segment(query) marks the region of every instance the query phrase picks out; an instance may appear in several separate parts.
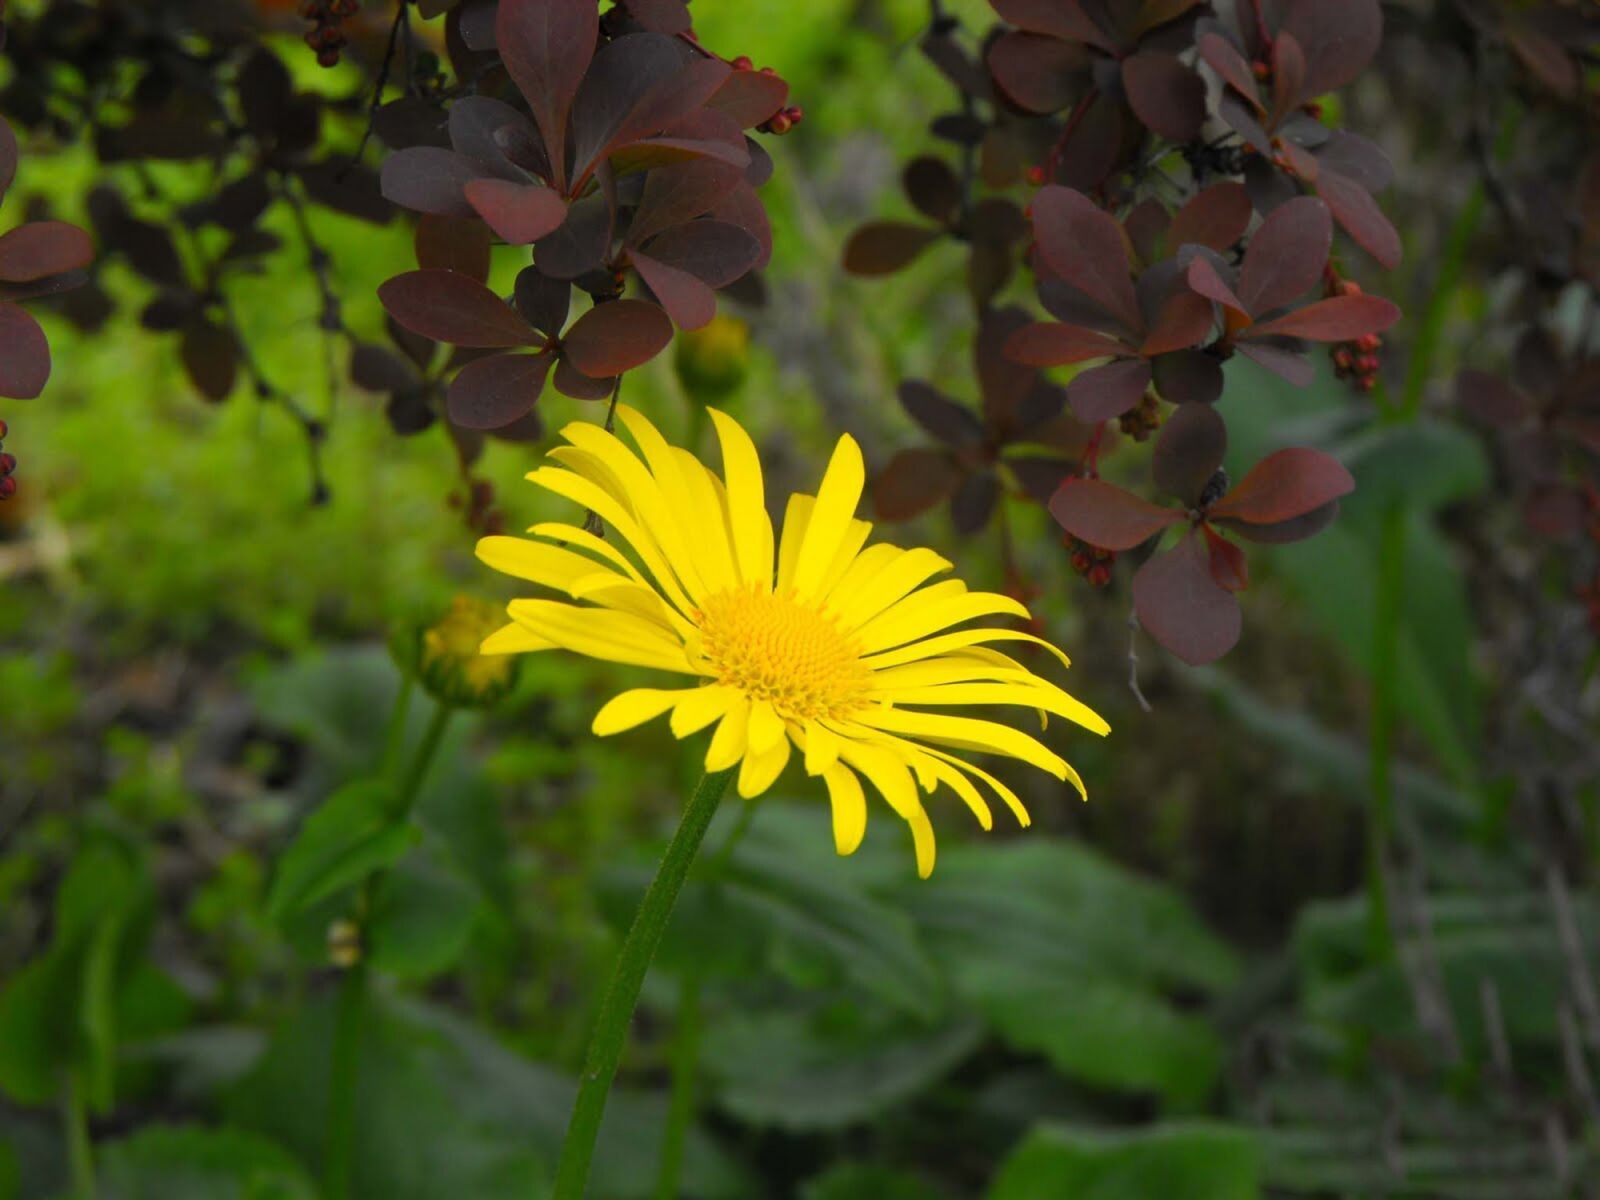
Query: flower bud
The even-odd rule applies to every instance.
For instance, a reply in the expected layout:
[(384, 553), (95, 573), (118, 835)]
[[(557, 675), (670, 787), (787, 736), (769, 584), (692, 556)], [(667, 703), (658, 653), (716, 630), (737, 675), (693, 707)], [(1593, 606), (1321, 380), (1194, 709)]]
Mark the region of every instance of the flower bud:
[(676, 342), (675, 365), (680, 381), (692, 397), (705, 402), (715, 401), (737, 391), (745, 381), (749, 362), (749, 328), (742, 319), (719, 313), (705, 327), (680, 334)]
[(399, 631), (391, 641), (391, 649), (401, 669), (421, 683), (424, 689), (441, 704), (462, 708), (489, 708), (507, 695), (515, 684), (519, 658), (508, 655), (482, 655), (478, 650), (484, 640), (506, 623), (501, 607), (469, 596), (456, 596), (445, 616), (430, 625), (413, 624)]

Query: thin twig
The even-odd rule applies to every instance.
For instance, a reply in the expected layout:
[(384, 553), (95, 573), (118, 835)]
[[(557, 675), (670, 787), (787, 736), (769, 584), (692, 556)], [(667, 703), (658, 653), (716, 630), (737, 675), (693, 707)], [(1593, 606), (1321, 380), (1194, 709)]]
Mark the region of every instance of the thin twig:
[(384, 54), (368, 111), (368, 118), (357, 148), (350, 158), (340, 170), (336, 178), (342, 180), (361, 160), (374, 132), (376, 116), (382, 104), (382, 98), (387, 86), (400, 31), (405, 24), (409, 0), (399, 0), (394, 20), (391, 24)]
[(1130, 632), (1128, 655), (1129, 669), (1129, 687), (1141, 708), (1147, 714), (1153, 712), (1153, 707), (1142, 691), (1139, 678), (1139, 659), (1137, 651), (1137, 643), (1140, 626), (1136, 611), (1130, 608), (1127, 622)]

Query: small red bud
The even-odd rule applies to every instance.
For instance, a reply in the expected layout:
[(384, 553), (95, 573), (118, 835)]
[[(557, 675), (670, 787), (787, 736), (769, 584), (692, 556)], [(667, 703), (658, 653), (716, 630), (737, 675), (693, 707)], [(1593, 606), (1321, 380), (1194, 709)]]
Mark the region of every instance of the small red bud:
[(1033, 186), (1039, 186), (1044, 183), (1045, 175), (1043, 167), (1039, 165), (1034, 165), (1027, 168), (1026, 177), (1028, 183)]
[(760, 73), (769, 76), (775, 76), (776, 72), (774, 68), (769, 66), (760, 68)]
[(1111, 569), (1106, 565), (1102, 563), (1094, 566), (1089, 570), (1087, 577), (1090, 584), (1098, 588), (1107, 586), (1111, 579)]
[(774, 134), (781, 135), (787, 133), (792, 125), (787, 113), (780, 112), (767, 121), (767, 128)]
[(1340, 369), (1348, 370), (1351, 364), (1352, 358), (1350, 351), (1348, 349), (1340, 348), (1333, 353), (1333, 359), (1335, 366)]
[(1380, 361), (1377, 355), (1361, 355), (1357, 363), (1357, 368), (1364, 374), (1374, 374), (1380, 369)]
[(1373, 376), (1367, 375), (1359, 378), (1354, 382), (1357, 389), (1363, 392), (1369, 392), (1375, 389), (1376, 384), (1376, 380)]
[(750, 70), (753, 66), (753, 61), (748, 55), (741, 55), (732, 60), (731, 66), (736, 70)]
[(1376, 334), (1367, 334), (1359, 338), (1355, 343), (1358, 349), (1364, 353), (1372, 353), (1382, 344)]
[(1255, 78), (1259, 80), (1265, 80), (1270, 74), (1270, 67), (1264, 62), (1256, 61), (1251, 63), (1251, 71)]
[(1081, 573), (1087, 572), (1090, 568), (1092, 564), (1088, 555), (1081, 550), (1072, 553), (1071, 562), (1074, 569)]

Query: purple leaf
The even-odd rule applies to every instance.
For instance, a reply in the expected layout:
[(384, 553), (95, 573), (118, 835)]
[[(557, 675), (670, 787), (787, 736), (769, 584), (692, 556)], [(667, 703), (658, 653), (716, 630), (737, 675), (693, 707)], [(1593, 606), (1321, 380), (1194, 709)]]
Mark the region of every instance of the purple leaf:
[(30, 399), (38, 396), (43, 390), (51, 372), (51, 357), (45, 334), (34, 318), (16, 304), (0, 302), (0, 396), (17, 399)]
[(1288, 304), (1319, 283), (1331, 249), (1332, 223), (1327, 205), (1315, 198), (1303, 197), (1287, 202), (1271, 214), (1251, 238), (1240, 270), (1237, 292), (1247, 311), (1255, 317)]
[(1216, 322), (1212, 302), (1207, 298), (1185, 289), (1171, 295), (1161, 309), (1140, 349), (1140, 354), (1146, 358), (1194, 347), (1207, 340)]
[(650, 258), (687, 273), (712, 288), (724, 287), (746, 274), (761, 256), (761, 246), (752, 235), (737, 225), (715, 220), (698, 220), (670, 228), (652, 240), (646, 248)]
[(766, 74), (758, 71), (735, 69), (728, 75), (706, 103), (706, 107), (725, 114), (741, 129), (751, 129), (766, 122), (783, 108), (787, 100), (789, 90), (787, 82), (775, 74)]
[(558, 337), (567, 320), (572, 288), (570, 283), (548, 277), (534, 265), (522, 270), (517, 276), (514, 287), (514, 301), (519, 312), (538, 330), (552, 337)]
[(1168, 417), (1158, 437), (1152, 459), (1152, 474), (1157, 485), (1166, 493), (1180, 500), (1189, 508), (1197, 507), (1202, 493), (1222, 463), (1227, 447), (1226, 427), (1222, 419), (1211, 405), (1190, 404), (1180, 407)]
[(943, 449), (916, 448), (899, 452), (874, 480), (872, 490), (874, 509), (880, 518), (887, 521), (907, 520), (926, 511), (952, 495), (960, 487), (965, 475), (951, 454)]
[(1303, 51), (1306, 63), (1303, 94), (1315, 96), (1338, 89), (1353, 81), (1377, 53), (1382, 37), (1382, 17), (1378, 0), (1342, 0), (1334, 5), (1322, 0), (1290, 0), (1279, 28), (1294, 37)]
[(1167, 238), (1167, 244), (1173, 251), (1186, 244), (1203, 245), (1219, 252), (1226, 252), (1244, 235), (1252, 215), (1252, 207), (1248, 194), (1242, 184), (1230, 181), (1215, 184), (1202, 190), (1180, 209), (1173, 219)]
[(630, 256), (634, 268), (675, 324), (683, 330), (699, 329), (710, 323), (716, 313), (716, 297), (712, 289), (689, 271), (657, 260), (640, 250), (635, 249)]
[(936, 439), (954, 448), (981, 445), (984, 437), (984, 427), (971, 410), (955, 402), (924, 381), (910, 380), (899, 385), (898, 394), (901, 405), (912, 418)]
[(1260, 112), (1265, 111), (1257, 85), (1248, 63), (1234, 46), (1219, 34), (1208, 33), (1201, 36), (1197, 44), (1201, 56), (1226, 83), (1233, 88)]
[(405, 328), (423, 336), (459, 346), (481, 348), (502, 348), (535, 343), (540, 337), (520, 315), (493, 292), (474, 279), (449, 270), (423, 269), (392, 277), (378, 288), (379, 298), (387, 311)]
[(1220, 397), (1225, 382), (1221, 363), (1215, 355), (1201, 351), (1179, 351), (1155, 357), (1152, 361), (1153, 384), (1161, 398), (1173, 404), (1212, 404)]
[(516, 183), (500, 179), (480, 178), (466, 184), (464, 190), (468, 203), (501, 239), (511, 245), (528, 245), (544, 237), (563, 225), (568, 211), (567, 204), (557, 192), (543, 185)]
[(615, 378), (593, 379), (581, 373), (570, 361), (563, 357), (556, 364), (551, 378), (556, 389), (568, 397), (583, 400), (603, 400), (611, 395), (617, 383)]
[(602, 267), (611, 241), (613, 214), (603, 193), (595, 193), (570, 205), (565, 221), (558, 229), (541, 239), (536, 250), (536, 263), (545, 274), (556, 279), (569, 280)]
[(1070, 364), (1106, 357), (1125, 357), (1133, 353), (1132, 348), (1104, 333), (1074, 325), (1036, 322), (1017, 331), (1006, 342), (1006, 353), (1020, 362), (1037, 368)]
[(482, 169), (463, 155), (436, 147), (420, 146), (401, 150), (391, 155), (384, 161), (379, 178), (383, 196), (397, 205), (420, 212), (451, 216), (475, 216), (474, 210), (464, 195), (464, 186), (484, 174)]
[(1185, 519), (1181, 511), (1152, 504), (1121, 488), (1097, 479), (1071, 478), (1065, 481), (1050, 500), (1048, 507), (1053, 517), (1069, 533), (1080, 540), (1101, 548), (1120, 552), (1133, 549), (1169, 526)]
[(1132, 587), (1135, 610), (1142, 627), (1162, 646), (1189, 665), (1204, 665), (1224, 656), (1238, 641), (1242, 626), (1242, 614), (1236, 597), (1218, 585), (1211, 572), (1210, 557), (1201, 538), (1189, 532), (1175, 547), (1148, 560), (1135, 575)]
[(579, 318), (567, 332), (562, 341), (562, 356), (580, 372), (592, 379), (610, 378), (643, 364), (667, 346), (673, 335), (672, 323), (659, 306), (638, 299), (621, 299), (597, 305)]
[(350, 377), (357, 386), (365, 390), (377, 392), (396, 392), (415, 387), (418, 382), (418, 375), (405, 360), (388, 350), (374, 345), (358, 345), (353, 352), (350, 361)]
[(551, 365), (551, 356), (547, 354), (507, 354), (491, 355), (477, 359), (463, 367), (452, 382), (447, 392), (447, 411), (452, 422), (465, 428), (477, 430), (497, 429), (508, 425), (529, 413), (540, 394)]
[(1252, 327), (1248, 332), (1248, 336), (1290, 336), (1318, 342), (1340, 342), (1353, 340), (1368, 334), (1381, 332), (1393, 325), (1401, 316), (1398, 307), (1384, 298), (1366, 294), (1332, 296)]
[(1115, 52), (1118, 48), (1105, 32), (1085, 13), (1078, 0), (991, 0), (991, 5), (1001, 18), (1023, 30), (1069, 41), (1091, 45), (1109, 53)]
[(742, 172), (732, 164), (702, 158), (655, 168), (646, 177), (644, 188), (627, 233), (629, 245), (638, 245), (664, 230), (702, 216), (711, 210), (739, 181)]
[(1126, 58), (1122, 65), (1122, 79), (1130, 106), (1142, 122), (1158, 135), (1176, 144), (1183, 144), (1196, 139), (1206, 116), (1205, 86), (1201, 78), (1174, 55), (1155, 51), (1144, 51)]
[(1241, 481), (1210, 508), (1210, 514), (1218, 518), (1227, 517), (1257, 525), (1272, 525), (1300, 517), (1354, 490), (1354, 480), (1343, 465), (1323, 452), (1307, 448), (1291, 448), (1275, 452), (1256, 464)]
[(1067, 400), (1074, 414), (1084, 421), (1095, 422), (1118, 417), (1129, 411), (1139, 403), (1151, 381), (1151, 364), (1142, 360), (1123, 360), (1084, 370), (1067, 386)]
[(508, 72), (528, 103), (549, 155), (557, 189), (565, 191), (566, 135), (569, 111), (593, 59), (598, 35), (598, 7), (590, 0), (501, 0), (495, 19), (495, 40)]
[(1292, 343), (1288, 344), (1262, 340), (1244, 340), (1237, 343), (1235, 348), (1242, 354), (1266, 369), (1299, 387), (1309, 386), (1315, 378), (1315, 368), (1299, 350), (1291, 348)]
[(4, 118), (0, 116), (0, 198), (4, 197), (15, 178), (19, 155), (18, 145), (13, 131)]
[(1033, 227), (1040, 251), (1049, 269), (1132, 330), (1141, 330), (1143, 324), (1131, 275), (1122, 229), (1115, 219), (1082, 194), (1067, 187), (1047, 186), (1034, 197), (1032, 208)]
[(36, 221), (13, 229), (0, 237), (0, 281), (12, 283), (30, 282), (88, 266), (93, 260), (94, 254), (89, 235), (79, 227), (60, 221)]
[(1264, 525), (1224, 518), (1214, 519), (1212, 523), (1234, 532), (1249, 541), (1265, 544), (1286, 544), (1306, 539), (1320, 532), (1330, 524), (1337, 515), (1340, 507), (1339, 501), (1333, 500), (1298, 517), (1282, 522)]
[(936, 228), (895, 221), (878, 221), (869, 223), (857, 229), (848, 240), (843, 255), (843, 268), (851, 274), (870, 277), (894, 273), (906, 266), (942, 235), (942, 231)]
[(528, 170), (547, 180), (552, 174), (546, 152), (536, 130), (524, 114), (501, 101), (486, 96), (468, 95), (455, 100), (449, 108), (448, 129), (453, 148), (489, 174), (516, 182), (525, 182)]
[(611, 41), (597, 54), (575, 100), (573, 122), (573, 155), (577, 177), (584, 178), (596, 162), (620, 147), (664, 131), (702, 107), (723, 83), (731, 68), (716, 60), (701, 58), (673, 39), (654, 33), (636, 33)]
[(1197, 256), (1190, 262), (1186, 275), (1189, 285), (1198, 294), (1246, 317), (1250, 315), (1244, 303), (1228, 285), (1211, 261), (1203, 256)]
[(988, 51), (987, 62), (997, 85), (1017, 107), (1036, 113), (1056, 112), (1066, 107), (1076, 97), (1075, 74), (1088, 64), (1088, 56), (1081, 47), (1057, 38), (1022, 32), (1006, 32), (996, 39)]
[(1398, 233), (1366, 188), (1354, 180), (1324, 166), (1316, 178), (1316, 192), (1327, 204), (1338, 223), (1356, 242), (1384, 267), (1392, 270), (1400, 264), (1403, 256), (1402, 244)]
[(481, 282), (487, 281), (491, 260), (492, 246), (489, 232), (482, 221), (425, 214), (418, 222), (413, 243), (419, 267), (452, 270)]

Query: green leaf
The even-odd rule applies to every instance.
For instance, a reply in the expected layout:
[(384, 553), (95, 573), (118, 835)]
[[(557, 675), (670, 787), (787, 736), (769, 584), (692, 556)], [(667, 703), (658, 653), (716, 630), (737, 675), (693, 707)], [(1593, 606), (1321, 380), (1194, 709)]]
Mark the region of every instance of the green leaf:
[(807, 1006), (800, 1004), (755, 1014), (734, 1011), (711, 1023), (704, 1035), (701, 1066), (713, 1082), (717, 1104), (747, 1124), (776, 1127), (796, 1132), (838, 1129), (867, 1120), (931, 1087), (971, 1054), (983, 1039), (982, 1023), (967, 1018), (932, 1029), (909, 1028), (901, 1015), (887, 1009), (864, 1015), (859, 1005)]
[(987, 1200), (1209, 1200), (1257, 1200), (1260, 1152), (1251, 1132), (1227, 1125), (1195, 1122), (1163, 1124), (1132, 1132), (1107, 1132), (1052, 1125), (1037, 1125), (1003, 1164), (987, 1195)]
[(268, 913), (279, 922), (397, 862), (418, 839), (417, 828), (395, 818), (396, 797), (393, 785), (386, 780), (366, 779), (344, 786), (327, 799), (306, 821), (279, 862), (268, 901)]
[(209, 1129), (196, 1126), (151, 1127), (122, 1140), (102, 1144), (97, 1151), (99, 1174), (97, 1194), (104, 1200), (315, 1200), (316, 1191), (303, 1166), (281, 1148), (260, 1136), (238, 1131)]
[(483, 903), (477, 888), (438, 854), (414, 855), (388, 875), (375, 893), (371, 915), (366, 925), (369, 963), (407, 980), (426, 980), (455, 965), (465, 950)]
[(846, 1162), (837, 1164), (821, 1175), (805, 1184), (801, 1192), (801, 1200), (943, 1200), (947, 1194), (917, 1175), (882, 1165)]

